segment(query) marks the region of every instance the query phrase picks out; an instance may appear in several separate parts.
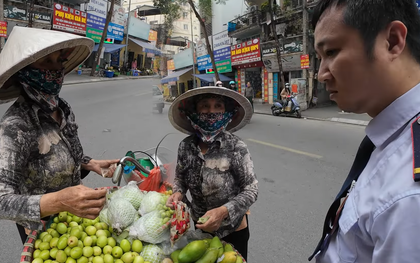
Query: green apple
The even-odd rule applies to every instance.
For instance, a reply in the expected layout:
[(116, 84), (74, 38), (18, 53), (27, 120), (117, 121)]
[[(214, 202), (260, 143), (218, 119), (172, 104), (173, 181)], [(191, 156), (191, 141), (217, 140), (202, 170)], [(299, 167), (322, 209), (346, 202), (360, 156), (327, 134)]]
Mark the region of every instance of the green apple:
[(88, 225), (85, 229), (86, 234), (87, 232), (87, 235), (91, 236), (96, 234), (97, 230), (94, 226), (89, 225), (89, 227)]
[(88, 236), (83, 240), (84, 247), (85, 246), (92, 246), (93, 242), (93, 241), (92, 237)]
[(73, 221), (72, 216), (67, 216), (67, 220), (66, 221), (68, 224)]
[(53, 263), (53, 261), (49, 259), (45, 261), (43, 262), (45, 263)]
[(78, 247), (83, 248), (84, 246), (83, 242), (80, 240), (78, 240)]
[(44, 237), (50, 233), (47, 232), (43, 232), (39, 235), (39, 239), (43, 240)]
[(105, 230), (99, 229), (101, 230), (97, 230), (96, 233), (97, 238), (98, 237), (103, 236), (107, 236), (107, 232), (106, 234)]
[(94, 256), (92, 263), (104, 263), (104, 261), (102, 257), (98, 256), (96, 256), (95, 258)]
[(121, 259), (117, 259), (113, 262), (116, 263), (124, 263)]
[(126, 239), (123, 239), (122, 241), (121, 239), (120, 246), (124, 252), (129, 252), (131, 250), (131, 246), (130, 242)]
[(82, 249), (83, 253), (83, 257), (84, 256), (88, 258), (92, 256), (93, 255), (93, 251), (94, 251), (92, 247), (88, 246), (86, 246)]
[(136, 252), (130, 252), (132, 253), (134, 257), (138, 256), (140, 255)]
[(121, 258), (122, 254), (123, 256), (123, 251), (121, 247), (117, 246), (115, 246), (114, 248), (113, 246), (112, 253), (113, 257), (117, 259)]
[(57, 226), (57, 223), (51, 223), (50, 228), (50, 229), (54, 229), (55, 230)]
[(83, 256), (77, 260), (77, 263), (89, 263), (89, 261), (87, 257)]
[(57, 253), (56, 257), (56, 261), (60, 263), (65, 263), (67, 259), (67, 255), (66, 254), (63, 250), (59, 250)]
[(46, 235), (42, 238), (43, 243), (44, 242), (50, 242), (53, 237), (51, 236), (53, 235), (48, 234)]
[(60, 212), (58, 216), (59, 221), (62, 222), (66, 222), (68, 218), (68, 216), (67, 212)]
[(33, 258), (39, 258), (40, 256), (41, 250), (38, 249), (34, 251), (33, 254)]
[(54, 259), (55, 259), (58, 251), (58, 248), (52, 248), (50, 251), (50, 257)]
[(139, 240), (134, 240), (132, 244), (132, 251), (139, 253), (142, 251), (143, 247), (143, 245), (141, 241)]
[(42, 241), (41, 239), (37, 239), (35, 242), (34, 247), (35, 249), (39, 249), (39, 245), (43, 242)]
[(106, 230), (110, 230), (109, 229), (108, 223), (107, 225), (105, 222), (101, 222), (98, 224), (101, 224), (102, 228), (102, 229)]
[(92, 220), (85, 218), (84, 217), (82, 225), (83, 224), (86, 228), (86, 226), (90, 226), (94, 224), (93, 223)]
[(80, 224), (82, 220), (83, 219), (77, 216), (73, 215), (73, 221), (79, 224), (79, 222)]
[(31, 262), (34, 263), (43, 263), (43, 260), (40, 258), (36, 258)]
[(111, 254), (112, 253), (112, 249), (113, 249), (110, 245), (106, 245), (103, 249), (103, 254)]
[(115, 247), (116, 245), (116, 240), (112, 237), (108, 237), (108, 245), (112, 246), (110, 247)]
[(65, 263), (77, 263), (75, 259), (68, 257)]
[(82, 235), (82, 231), (80, 230), (78, 226), (76, 227), (72, 227), (71, 229), (70, 236), (74, 236), (78, 238), (79, 239), (81, 239)]
[(67, 246), (68, 240), (68, 238), (64, 236), (60, 237), (57, 244), (57, 248), (60, 250), (64, 250)]
[(92, 242), (93, 240), (92, 245), (95, 246), (96, 246), (97, 241), (97, 237), (95, 234), (94, 236), (90, 236), (92, 237)]
[(144, 263), (144, 258), (143, 257), (139, 255), (140, 256), (136, 256), (134, 259), (133, 263)]
[(64, 251), (68, 257), (70, 257), (71, 249), (70, 247), (66, 247), (64, 250)]
[(56, 230), (52, 230), (50, 234), (51, 234), (53, 238), (55, 237), (59, 238), (60, 236), (60, 235)]
[(106, 236), (99, 236), (97, 240), (97, 246), (98, 246), (102, 248), (103, 248), (107, 245), (108, 239)]
[(107, 237), (111, 237), (111, 232), (108, 230), (104, 230), (106, 234)]
[(58, 217), (54, 217), (53, 222), (57, 224), (60, 222)]
[(104, 263), (114, 263), (114, 259), (112, 255), (108, 254), (105, 254), (103, 258), (104, 259)]
[(99, 223), (95, 223), (94, 226), (97, 230), (104, 230), (104, 228), (103, 228), (101, 223), (97, 222)]
[(57, 246), (59, 239), (58, 237), (55, 237), (51, 239), (50, 244), (50, 248), (54, 248), (57, 247)]
[(48, 242), (43, 242), (39, 245), (39, 249), (42, 251), (45, 250), (49, 250), (50, 248), (50, 243)]
[(69, 227), (78, 227), (78, 223), (77, 223), (73, 221), (69, 223)]
[(72, 248), (78, 246), (78, 238), (75, 236), (70, 236), (70, 238), (68, 240), (68, 247)]
[(71, 258), (76, 259), (76, 260), (80, 258), (83, 254), (83, 249), (79, 247), (74, 247), (73, 249), (72, 247), (70, 254)]
[(67, 226), (63, 223), (58, 223), (57, 228), (58, 229), (56, 229), (58, 233), (63, 234), (67, 233), (68, 229), (67, 231)]
[(83, 240), (88, 236), (86, 232), (82, 232), (81, 237), (79, 240), (85, 241)]
[(46, 260), (50, 258), (50, 251), (48, 250), (43, 250), (45, 251), (41, 251), (39, 258), (44, 259), (42, 260)]
[(102, 253), (102, 249), (100, 247), (96, 246), (94, 247), (93, 248), (93, 252), (94, 256), (100, 256)]
[(134, 261), (134, 257), (132, 253), (130, 252), (126, 252), (126, 253), (122, 255), (121, 260), (125, 263), (132, 263)]

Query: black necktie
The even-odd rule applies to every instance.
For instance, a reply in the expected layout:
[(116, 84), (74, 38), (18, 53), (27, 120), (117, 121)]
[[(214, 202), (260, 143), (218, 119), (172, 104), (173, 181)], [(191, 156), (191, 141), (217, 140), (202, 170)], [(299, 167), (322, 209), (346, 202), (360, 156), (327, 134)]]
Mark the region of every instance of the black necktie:
[(366, 166), (375, 147), (371, 140), (366, 136), (361, 143), (350, 171), (341, 189), (336, 198), (330, 207), (326, 216), (324, 223), (323, 235), (314, 252), (307, 260), (311, 261), (315, 255), (323, 250), (327, 246), (331, 236), (332, 226), (332, 222), (334, 222), (336, 216), (340, 216), (340, 213), (336, 214), (340, 206), (341, 200), (348, 192), (352, 184), (352, 182), (357, 180), (362, 172)]

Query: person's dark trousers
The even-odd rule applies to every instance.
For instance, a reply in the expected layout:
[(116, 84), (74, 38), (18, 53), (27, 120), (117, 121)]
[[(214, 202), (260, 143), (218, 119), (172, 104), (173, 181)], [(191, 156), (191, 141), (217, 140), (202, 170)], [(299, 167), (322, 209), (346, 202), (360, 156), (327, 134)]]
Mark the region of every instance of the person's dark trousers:
[[(249, 228), (247, 226), (246, 228), (236, 232), (234, 232), (227, 236), (221, 239), (233, 245), (234, 248), (241, 254), (243, 258), (247, 261), (248, 243), (250, 236)], [(247, 217), (247, 221), (248, 223), (248, 219)]]
[(22, 245), (23, 244), (25, 243), (28, 236), (27, 235), (25, 232), (25, 231), (24, 227), (18, 224), (16, 224), (18, 231), (22, 241)]

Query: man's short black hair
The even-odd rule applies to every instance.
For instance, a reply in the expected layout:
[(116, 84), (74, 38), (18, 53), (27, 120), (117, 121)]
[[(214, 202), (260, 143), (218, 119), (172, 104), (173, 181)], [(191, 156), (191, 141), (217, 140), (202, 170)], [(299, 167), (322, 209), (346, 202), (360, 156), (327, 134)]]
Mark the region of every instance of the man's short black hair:
[(312, 23), (314, 30), (323, 13), (328, 9), (332, 7), (344, 7), (344, 23), (349, 26), (359, 31), (366, 46), (366, 51), (369, 58), (373, 59), (373, 50), (376, 39), (379, 33), (383, 30), (393, 21), (399, 20), (406, 25), (408, 31), (406, 40), (407, 46), (412, 55), (420, 65), (420, 15), (415, 0), (319, 0), (313, 14)]

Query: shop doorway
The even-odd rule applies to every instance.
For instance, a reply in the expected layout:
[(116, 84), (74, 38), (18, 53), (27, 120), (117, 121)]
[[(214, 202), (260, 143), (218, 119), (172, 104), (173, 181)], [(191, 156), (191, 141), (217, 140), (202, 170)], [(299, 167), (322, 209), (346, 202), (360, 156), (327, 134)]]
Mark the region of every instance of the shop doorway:
[(261, 72), (261, 68), (248, 68), (250, 69), (246, 69), (245, 74), (245, 86), (249, 81), (251, 85), (252, 86), (254, 90), (254, 97), (259, 99), (262, 98), (262, 83)]

